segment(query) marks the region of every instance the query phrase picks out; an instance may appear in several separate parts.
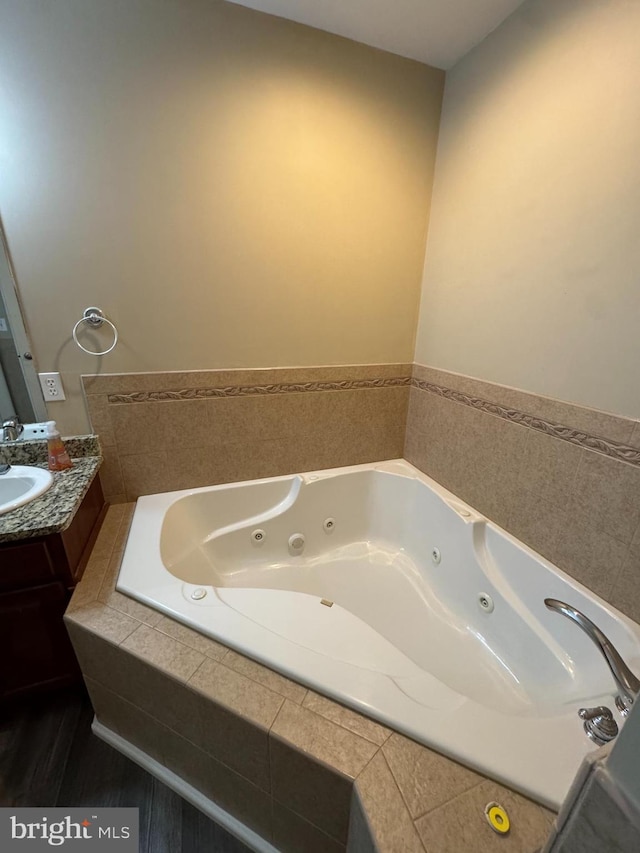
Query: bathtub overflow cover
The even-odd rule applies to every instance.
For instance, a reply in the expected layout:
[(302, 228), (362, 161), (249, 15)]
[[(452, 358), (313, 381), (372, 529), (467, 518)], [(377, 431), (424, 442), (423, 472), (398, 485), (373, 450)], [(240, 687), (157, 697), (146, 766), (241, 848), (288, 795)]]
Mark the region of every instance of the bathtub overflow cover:
[(332, 532), (335, 527), (335, 518), (329, 517), (324, 521), (323, 526), (324, 530), (328, 533)]
[(432, 560), (436, 565), (440, 564), (441, 560), (441, 553), (439, 548), (435, 547), (432, 550), (431, 554)]
[(200, 600), (204, 598), (207, 594), (207, 590), (203, 588), (196, 588), (191, 594), (191, 598), (195, 600)]
[(485, 593), (479, 593), (478, 597), (478, 601), (479, 605), (484, 611), (489, 613), (493, 612), (494, 608), (494, 602), (491, 596)]

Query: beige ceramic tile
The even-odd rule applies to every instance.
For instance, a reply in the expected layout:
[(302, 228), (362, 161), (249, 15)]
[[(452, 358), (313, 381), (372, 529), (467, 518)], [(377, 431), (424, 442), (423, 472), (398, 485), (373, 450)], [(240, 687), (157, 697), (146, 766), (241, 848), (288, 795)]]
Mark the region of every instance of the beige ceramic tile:
[(406, 458), (427, 474), (455, 493), (459, 492), (468, 481), (465, 468), (468, 438), (464, 435), (464, 418), (467, 414), (465, 407), (417, 389), (414, 395), (421, 395), (423, 399), (416, 402), (412, 399), (413, 412), (418, 412), (414, 417), (410, 408), (405, 446)]
[(346, 843), (348, 833), (351, 797), (353, 788), (353, 781), (272, 734), (269, 740), (272, 789), (274, 800), (285, 806), (342, 844)]
[(99, 437), (103, 448), (112, 445), (116, 445), (115, 435), (112, 428), (110, 414), (110, 407), (107, 400), (106, 394), (91, 394), (86, 397), (87, 410), (92, 429)]
[(240, 471), (245, 455), (245, 447), (241, 444), (212, 446), (181, 446), (172, 453), (167, 468), (162, 474), (156, 485), (158, 491), (200, 487), (241, 480)]
[(277, 850), (283, 853), (333, 853), (343, 853), (345, 849), (344, 845), (339, 843), (313, 825), (274, 800), (273, 805), (273, 843)]
[(103, 602), (107, 601), (110, 594), (114, 592), (122, 560), (122, 553), (120, 552), (112, 555), (108, 563), (107, 569), (103, 577), (101, 588), (98, 598)]
[(149, 626), (155, 626), (162, 617), (161, 613), (127, 596), (113, 590), (113, 592), (100, 592), (99, 600), (106, 604), (112, 608), (128, 615)]
[(127, 495), (124, 493), (117, 494), (109, 496), (109, 502), (112, 506), (123, 505), (127, 503), (128, 501)]
[(519, 482), (521, 487), (537, 494), (552, 504), (564, 505), (573, 487), (580, 460), (584, 451), (576, 446), (531, 429), (524, 430), (525, 440), (521, 448), (521, 457), (519, 475)]
[(405, 457), (426, 473), (483, 514), (502, 525), (506, 524), (508, 511), (517, 488), (517, 478), (521, 455), (529, 430), (488, 414), (420, 390), (413, 389), (405, 448)]
[(123, 505), (116, 506), (109, 506), (106, 515), (105, 520), (122, 522), (127, 512), (127, 508)]
[(108, 564), (108, 560), (90, 560), (84, 572), (82, 579), (75, 589), (68, 607), (68, 612), (88, 604), (97, 600), (99, 595), (103, 579), (107, 570)]
[(190, 737), (185, 734), (195, 745), (263, 790), (271, 792), (268, 731), (255, 723), (250, 719), (231, 710), (225, 705), (217, 703), (213, 698), (197, 692), (191, 691), (196, 700), (189, 703), (188, 713), (197, 726), (196, 734)]
[(623, 462), (616, 461), (592, 451), (583, 451), (574, 484), (574, 488), (568, 503), (569, 510), (583, 516), (586, 522), (606, 531), (610, 535), (629, 544), (640, 521), (640, 468)]
[(67, 620), (67, 627), (84, 676), (92, 678), (118, 695), (155, 717), (161, 722), (196, 744), (201, 739), (202, 727), (198, 695), (164, 671), (159, 669), (119, 646), (110, 643), (71, 620)]
[(319, 715), (286, 700), (272, 728), (272, 733), (293, 746), (337, 769), (348, 777), (355, 778), (372, 758), (378, 747), (369, 741)]
[(234, 479), (238, 481), (257, 478), (286, 475), (306, 470), (305, 465), (309, 462), (305, 445), (306, 439), (303, 435), (295, 438), (249, 442), (241, 445), (233, 445), (223, 448), (221, 452), (234, 456), (236, 461), (236, 471)]
[[(114, 541), (113, 555), (115, 556), (122, 553), (125, 549), (130, 529), (133, 516), (133, 511), (129, 512), (126, 508), (125, 512), (117, 534)], [(130, 506), (125, 504), (125, 507)]]
[[(140, 496), (146, 494), (153, 494), (168, 490), (167, 483), (170, 478), (167, 474), (168, 454), (164, 451), (145, 454), (122, 455), (120, 459), (127, 497), (128, 501), (134, 501)], [(170, 484), (169, 489), (174, 488)]]
[(387, 740), (391, 734), (391, 730), (374, 721), (327, 698), (309, 690), (306, 697), (302, 703), (304, 707), (379, 746)]
[(146, 625), (141, 626), (122, 643), (122, 647), (160, 668), (179, 680), (188, 681), (203, 661), (203, 655), (168, 636)]
[(507, 530), (534, 550), (553, 562), (558, 560), (558, 541), (562, 528), (562, 522), (561, 515), (557, 507), (525, 489), (522, 489), (513, 496), (506, 526)]
[(435, 478), (429, 471), (431, 467), (428, 446), (429, 440), (425, 434), (413, 429), (407, 429), (405, 436), (405, 441), (403, 451), (403, 457), (421, 471)]
[(205, 656), (217, 660), (221, 660), (228, 653), (228, 647), (200, 634), (199, 633), (167, 616), (161, 615), (159, 620), (155, 625), (156, 630), (161, 632), (196, 650)]
[(459, 484), (454, 491), (460, 497), (482, 513), (499, 522), (504, 522), (514, 497), (518, 490), (517, 477), (522, 452), (528, 437), (528, 429), (467, 407), (459, 407), (455, 434), (457, 457), (453, 462), (455, 477)]
[(210, 401), (207, 412), (210, 441), (220, 444), (253, 440), (286, 438), (302, 431), (308, 415), (310, 399), (321, 395), (305, 393), (292, 393), (265, 396), (261, 395), (242, 397), (219, 398)]
[[(523, 797), (497, 784), (487, 780), (443, 806), (427, 814), (415, 823), (427, 851), (436, 850), (440, 853), (459, 853), (471, 849), (476, 853), (533, 853), (541, 847), (551, 830), (550, 813)], [(501, 837), (492, 830), (484, 815), (485, 806), (491, 802), (497, 802), (505, 808), (509, 816), (511, 826), (509, 834)]]
[(436, 401), (440, 399), (435, 395), (415, 387), (410, 388), (406, 425), (407, 429), (419, 432), (428, 433), (431, 425), (431, 420), (433, 408)]
[(114, 643), (120, 643), (136, 630), (140, 623), (136, 620), (99, 602), (93, 602), (71, 611), (65, 618), (81, 625), (102, 637)]
[(114, 495), (119, 495), (123, 494), (125, 489), (120, 462), (120, 457), (118, 449), (113, 445), (103, 445), (102, 452), (104, 461), (100, 469), (100, 480), (105, 498), (110, 503)]
[(450, 800), (482, 782), (484, 778), (459, 764), (399, 734), (393, 734), (383, 748), (383, 753), (413, 820)]
[(239, 653), (232, 650), (225, 650), (224, 665), (268, 688), (274, 692), (298, 704), (302, 703), (307, 693), (307, 689), (301, 685), (294, 682)]
[(201, 692), (235, 713), (249, 720), (256, 725), (268, 730), (274, 721), (283, 702), (283, 697), (264, 686), (219, 663), (206, 659), (188, 682), (192, 688)]
[(108, 559), (112, 554), (121, 524), (122, 519), (120, 515), (115, 515), (109, 510), (101, 527), (97, 538), (92, 550), (90, 559), (98, 559), (96, 560)]
[(175, 436), (180, 446), (198, 445), (203, 446), (209, 444), (210, 430), (207, 412), (213, 404), (211, 400), (186, 400), (167, 402), (154, 402), (126, 405), (111, 405), (111, 418), (119, 452), (123, 455), (150, 453), (158, 450), (158, 436)]
[(101, 723), (140, 749), (155, 760), (164, 763), (164, 742), (167, 729), (155, 719), (121, 697), (106, 688), (97, 681), (85, 677), (85, 681), (97, 719)]
[[(383, 853), (424, 853), (424, 849), (402, 797), (381, 750), (369, 764), (356, 782), (357, 794), (362, 804), (369, 825), (376, 841), (376, 849)], [(472, 846), (468, 848), (460, 847), (455, 853), (462, 853), (466, 850), (476, 850)], [(436, 844), (426, 850), (441, 851)]]
[(631, 546), (623, 562), (621, 571), (614, 583), (613, 588), (608, 598), (611, 604), (620, 610), (636, 622), (640, 623), (640, 545), (636, 544)]
[(168, 768), (236, 818), (267, 840), (271, 839), (271, 796), (247, 779), (201, 750), (188, 741), (169, 729), (165, 729), (163, 740), (164, 761)]
[(558, 513), (559, 524), (553, 544), (551, 560), (570, 575), (603, 597), (608, 599), (621, 571), (629, 546), (605, 532), (597, 528), (597, 520), (575, 516), (570, 507)]

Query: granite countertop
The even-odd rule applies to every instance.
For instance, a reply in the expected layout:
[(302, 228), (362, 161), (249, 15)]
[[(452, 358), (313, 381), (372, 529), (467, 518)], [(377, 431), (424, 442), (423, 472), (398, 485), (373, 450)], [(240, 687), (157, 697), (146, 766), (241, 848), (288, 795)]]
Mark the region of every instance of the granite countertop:
[[(20, 540), (62, 532), (68, 527), (95, 477), (102, 462), (101, 455), (83, 455), (78, 457), (72, 456), (73, 467), (65, 471), (53, 473), (54, 480), (52, 485), (41, 497), (0, 516), (0, 544)], [(32, 458), (25, 458), (27, 448), (19, 447), (19, 453), (12, 454), (11, 464), (25, 464), (47, 469), (47, 463), (34, 457), (33, 453), (29, 454)], [(72, 441), (65, 440), (65, 444), (72, 453), (76, 448)]]

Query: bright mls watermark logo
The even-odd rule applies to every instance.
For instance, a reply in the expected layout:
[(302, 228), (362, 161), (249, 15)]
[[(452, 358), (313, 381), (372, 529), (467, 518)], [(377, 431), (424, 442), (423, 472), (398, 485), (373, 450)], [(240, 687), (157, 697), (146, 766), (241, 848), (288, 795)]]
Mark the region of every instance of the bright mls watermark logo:
[(138, 853), (139, 810), (135, 808), (73, 808), (69, 809), (57, 808), (0, 808), (0, 852), (13, 851), (26, 853), (56, 849), (83, 851), (111, 851), (115, 853)]

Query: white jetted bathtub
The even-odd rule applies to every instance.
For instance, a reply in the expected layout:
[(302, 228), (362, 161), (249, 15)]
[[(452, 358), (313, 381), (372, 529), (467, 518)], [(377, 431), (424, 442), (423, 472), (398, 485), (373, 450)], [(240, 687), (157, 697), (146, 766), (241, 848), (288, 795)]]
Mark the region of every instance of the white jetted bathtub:
[(599, 650), (575, 623), (545, 607), (544, 598), (557, 598), (584, 612), (607, 635), (632, 669), (640, 673), (640, 630), (638, 626), (406, 462), (402, 460), (141, 497), (138, 501), (117, 586), (118, 590), (153, 607), (267, 665), (557, 809), (584, 755), (596, 747), (585, 733), (578, 709), (605, 704), (614, 710), (616, 685)]

